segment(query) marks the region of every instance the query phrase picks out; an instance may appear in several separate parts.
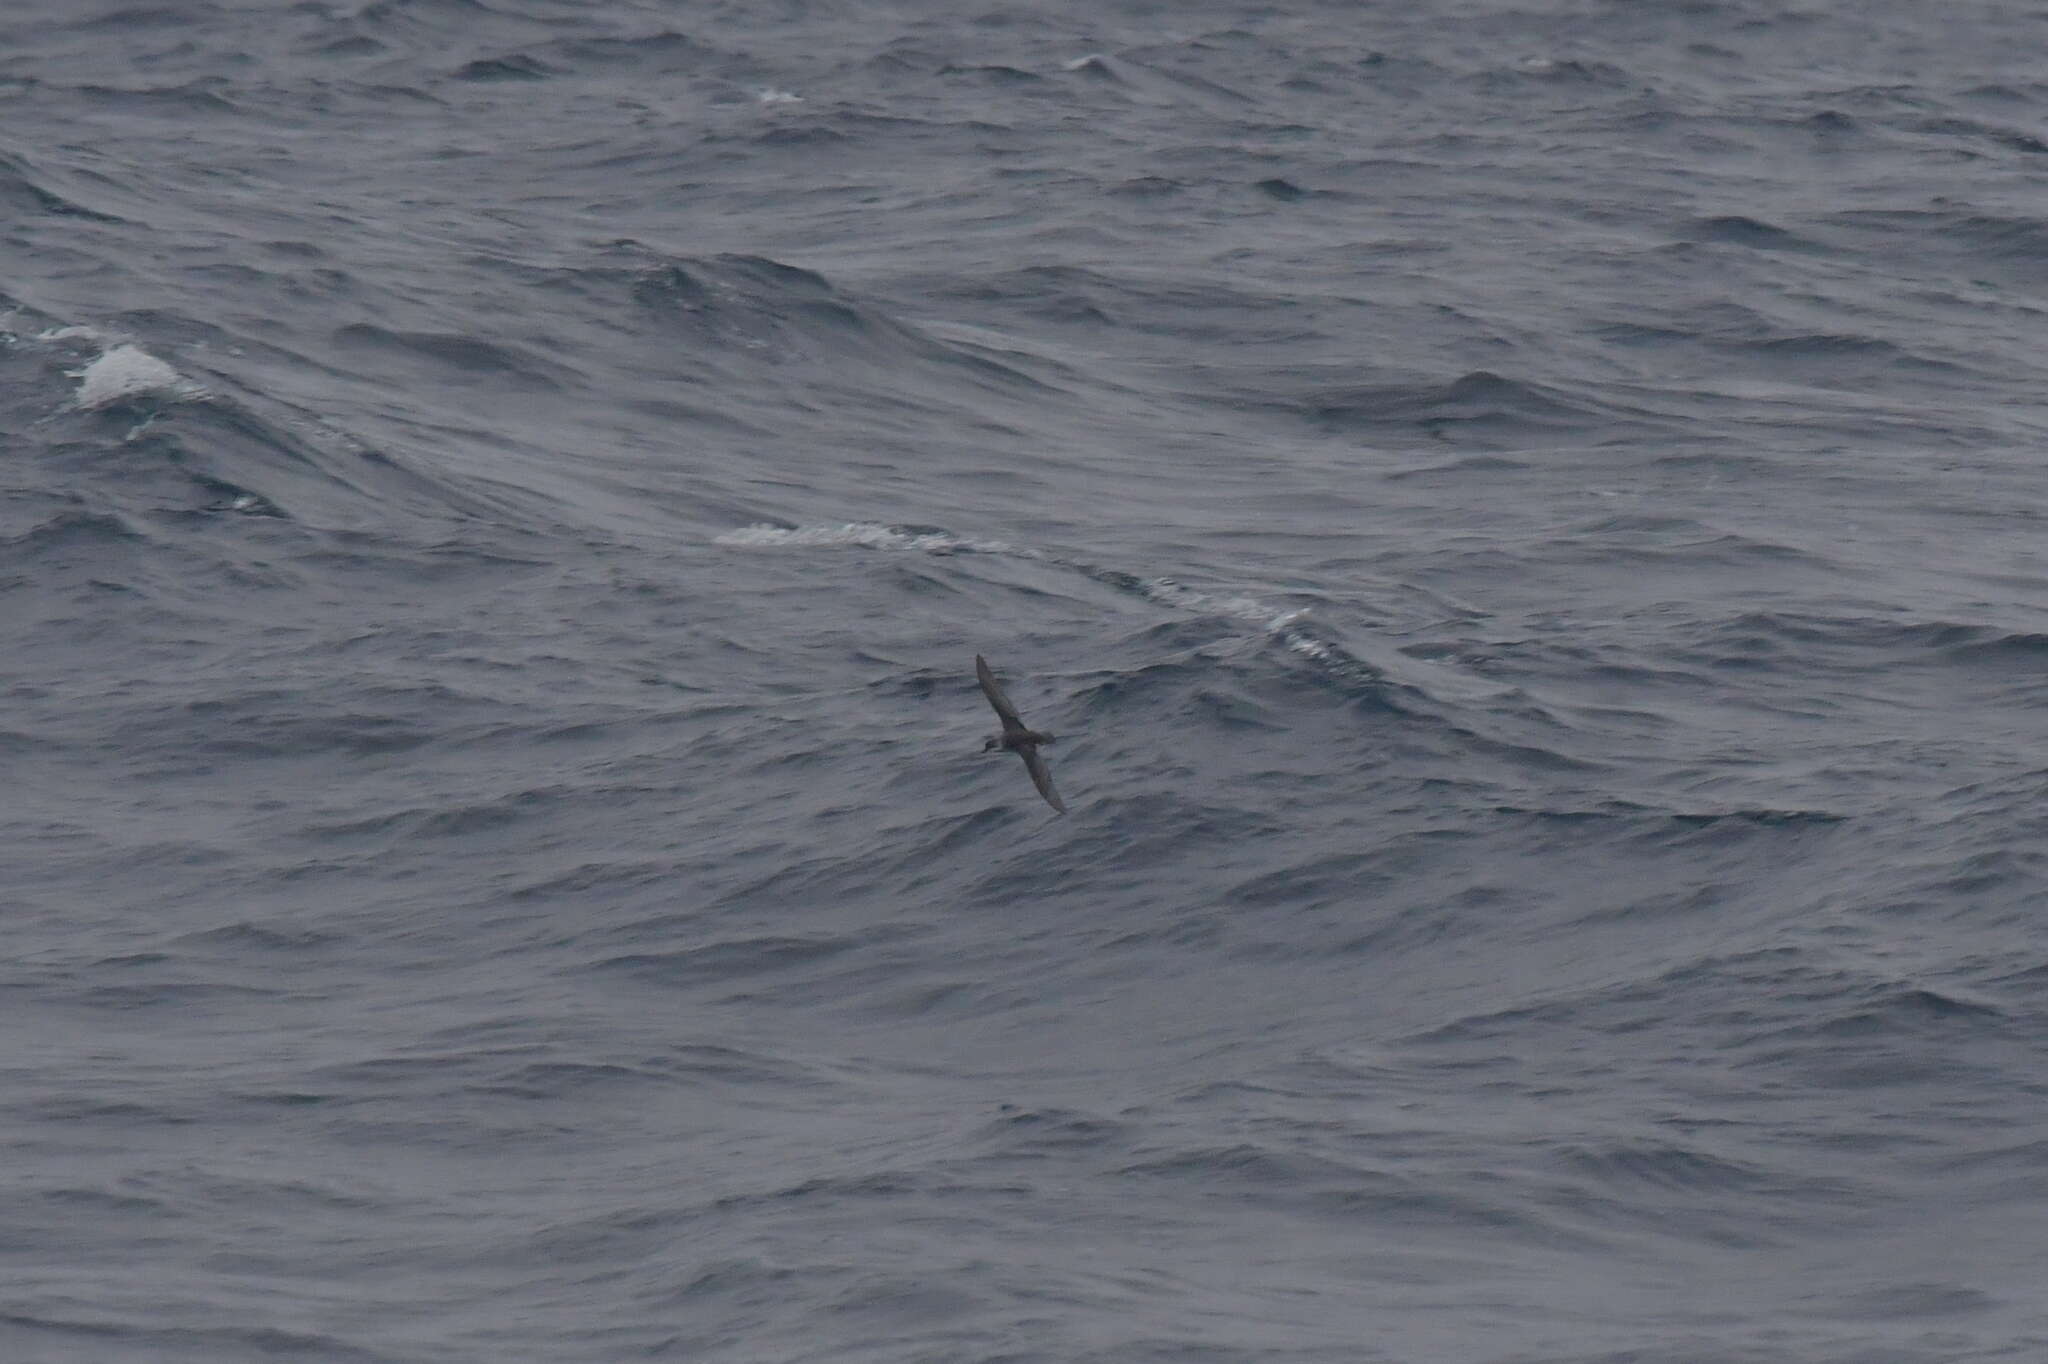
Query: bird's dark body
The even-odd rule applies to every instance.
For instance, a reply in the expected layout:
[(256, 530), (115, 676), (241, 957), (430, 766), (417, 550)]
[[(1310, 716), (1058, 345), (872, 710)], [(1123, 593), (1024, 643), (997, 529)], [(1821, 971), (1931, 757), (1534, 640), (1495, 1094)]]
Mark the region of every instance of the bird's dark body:
[(1003, 725), (1003, 732), (986, 740), (983, 751), (1011, 751), (1020, 756), (1039, 793), (1057, 812), (1065, 814), (1065, 807), (1053, 785), (1049, 771), (1038, 752), (1039, 747), (1057, 742), (1054, 735), (1026, 728), (985, 660), (977, 654), (976, 671), (979, 684)]
[(1027, 730), (1022, 730), (991, 737), (985, 742), (983, 751), (1014, 750), (1057, 743), (1057, 737), (1049, 733)]

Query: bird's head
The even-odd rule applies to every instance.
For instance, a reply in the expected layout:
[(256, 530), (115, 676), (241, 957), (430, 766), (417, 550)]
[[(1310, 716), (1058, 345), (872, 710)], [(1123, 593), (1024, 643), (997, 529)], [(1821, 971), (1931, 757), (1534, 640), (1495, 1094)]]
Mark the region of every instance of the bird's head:
[(991, 736), (985, 740), (982, 751), (984, 753), (1001, 750), (1002, 744), (1000, 736)]

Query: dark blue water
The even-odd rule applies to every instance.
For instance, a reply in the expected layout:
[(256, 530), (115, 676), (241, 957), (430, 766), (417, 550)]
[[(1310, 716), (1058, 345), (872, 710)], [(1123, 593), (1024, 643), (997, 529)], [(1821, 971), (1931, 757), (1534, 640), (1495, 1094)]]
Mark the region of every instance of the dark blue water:
[[(704, 1361), (708, 1364), (1941, 1364), (2048, 1359), (2048, 749), (2048, 402), (2048, 16), (2017, 2), (1038, 3), (487, 0), (16, 0), (0, 19), (0, 608), (3, 612), (0, 1357), (10, 1361)], [(1046, 808), (1014, 758), (984, 755), (978, 652), (1040, 729), (1069, 815)]]

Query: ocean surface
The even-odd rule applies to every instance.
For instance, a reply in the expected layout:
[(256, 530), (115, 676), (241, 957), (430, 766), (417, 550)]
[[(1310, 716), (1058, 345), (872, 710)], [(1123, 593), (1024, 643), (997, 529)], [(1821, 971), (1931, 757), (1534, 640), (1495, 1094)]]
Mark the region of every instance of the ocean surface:
[[(610, 1364), (2040, 1364), (2048, 1336), (2048, 9), (2011, 0), (1433, 0), (1018, 0), (12, 0), (0, 14), (0, 848), (0, 1358), (11, 1364)], [(1070, 813), (1057, 816), (989, 735), (978, 652), (1038, 729)]]

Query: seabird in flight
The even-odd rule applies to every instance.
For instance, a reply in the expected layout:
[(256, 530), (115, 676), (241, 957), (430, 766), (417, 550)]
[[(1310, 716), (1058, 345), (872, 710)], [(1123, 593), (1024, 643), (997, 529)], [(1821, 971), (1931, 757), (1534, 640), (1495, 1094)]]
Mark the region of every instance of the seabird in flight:
[(1056, 742), (1055, 735), (1031, 730), (1025, 726), (983, 657), (978, 654), (975, 659), (977, 676), (981, 687), (1002, 722), (1003, 732), (986, 740), (983, 752), (1006, 750), (1015, 752), (1020, 756), (1038, 791), (1057, 812), (1065, 814), (1065, 807), (1055, 789), (1046, 765), (1038, 751), (1038, 747)]

